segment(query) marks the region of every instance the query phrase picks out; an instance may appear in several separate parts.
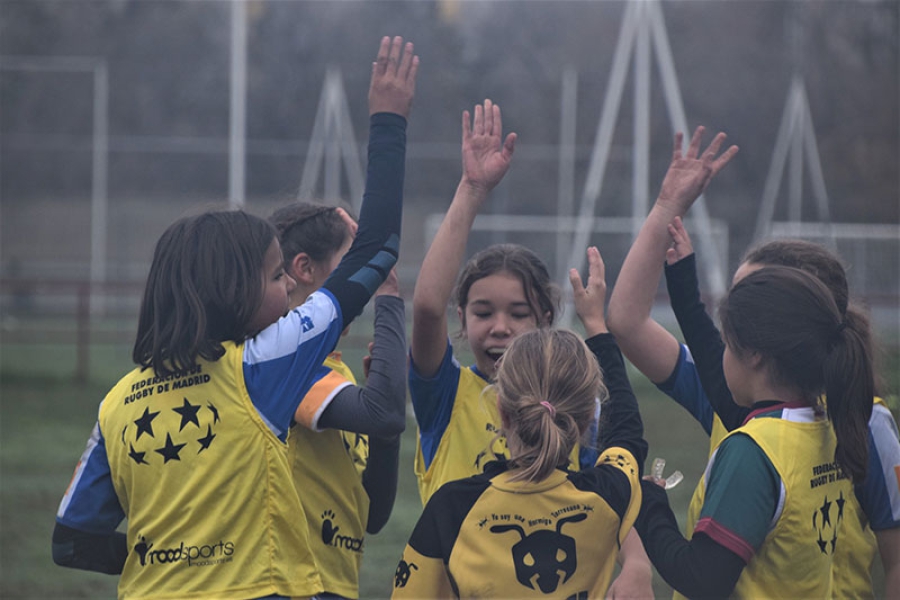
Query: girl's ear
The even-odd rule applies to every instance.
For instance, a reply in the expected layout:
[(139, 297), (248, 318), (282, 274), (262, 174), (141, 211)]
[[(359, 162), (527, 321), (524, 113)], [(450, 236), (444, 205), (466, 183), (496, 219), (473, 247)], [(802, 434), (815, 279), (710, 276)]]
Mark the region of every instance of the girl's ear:
[(466, 323), (465, 318), (465, 313), (462, 307), (457, 307), (457, 315), (462, 327), (463, 336), (465, 336), (465, 327)]
[(766, 362), (762, 354), (755, 352), (750, 352), (747, 356), (747, 363), (749, 367), (754, 370), (760, 370), (766, 367)]
[(314, 277), (314, 263), (307, 253), (300, 252), (291, 260), (288, 274), (299, 284), (312, 285)]
[(543, 321), (538, 325), (549, 327), (551, 323), (551, 313), (550, 311), (546, 311), (543, 316)]

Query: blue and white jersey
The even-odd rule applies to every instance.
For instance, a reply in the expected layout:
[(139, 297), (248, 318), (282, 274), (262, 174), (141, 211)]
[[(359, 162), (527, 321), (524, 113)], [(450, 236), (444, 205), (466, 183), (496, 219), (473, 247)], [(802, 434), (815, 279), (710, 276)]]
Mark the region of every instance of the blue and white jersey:
[[(339, 304), (328, 290), (322, 289), (312, 294), (306, 302), (242, 345), (242, 368), (245, 391), (262, 420), (283, 443), (300, 403), (314, 383), (328, 372), (322, 368), (322, 362), (335, 347), (342, 331), (342, 317)], [(125, 516), (114, 489), (106, 449), (106, 435), (117, 435), (103, 431), (97, 422), (57, 512), (57, 522), (85, 532), (104, 533), (114, 530)]]

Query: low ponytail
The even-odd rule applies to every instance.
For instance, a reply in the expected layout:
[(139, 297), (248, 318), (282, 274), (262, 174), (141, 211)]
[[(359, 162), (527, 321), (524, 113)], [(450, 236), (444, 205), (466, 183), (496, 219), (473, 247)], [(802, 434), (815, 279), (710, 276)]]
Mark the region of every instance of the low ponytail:
[(719, 310), (725, 342), (740, 356), (754, 351), (763, 357), (773, 381), (794, 388), (812, 405), (825, 393), (829, 418), (832, 422), (837, 440), (835, 460), (854, 482), (862, 482), (866, 473), (868, 449), (867, 428), (872, 409), (874, 390), (871, 338), (866, 317), (856, 310), (841, 311), (828, 287), (813, 275), (792, 267), (774, 266), (763, 268), (748, 275), (732, 287)]
[(853, 313), (848, 312), (847, 316), (833, 331), (828, 340), (826, 356), (823, 367), (823, 373), (829, 418), (833, 425), (837, 439), (835, 460), (852, 480), (858, 483), (865, 479), (868, 460), (868, 422), (871, 416), (875, 390), (871, 352), (866, 329), (860, 329), (860, 323)]

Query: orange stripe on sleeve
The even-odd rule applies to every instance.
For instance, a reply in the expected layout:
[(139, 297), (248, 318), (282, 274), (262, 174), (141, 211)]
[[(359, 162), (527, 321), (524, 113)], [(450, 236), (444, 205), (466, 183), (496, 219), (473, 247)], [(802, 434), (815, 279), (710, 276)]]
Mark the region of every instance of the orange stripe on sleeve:
[(329, 401), (335, 393), (347, 385), (349, 380), (332, 370), (313, 385), (298, 407), (295, 417), (298, 423), (308, 428), (312, 428), (313, 424), (317, 419), (323, 405)]

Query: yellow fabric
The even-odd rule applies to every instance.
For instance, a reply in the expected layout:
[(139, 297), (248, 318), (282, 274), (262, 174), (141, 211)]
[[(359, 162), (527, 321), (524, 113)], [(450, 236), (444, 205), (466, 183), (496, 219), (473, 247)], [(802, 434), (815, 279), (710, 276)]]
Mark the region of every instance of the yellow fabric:
[(485, 463), (498, 457), (508, 457), (509, 453), (504, 438), (498, 439), (492, 443), (499, 429), (500, 419), (496, 404), (496, 395), (492, 389), (484, 390), (489, 384), (466, 366), (460, 369), (459, 383), (449, 423), (431, 463), (426, 470), (421, 442), (417, 441), (415, 467), (422, 504), (426, 504), (431, 495), (446, 482), (467, 477), (481, 472)]
[[(297, 424), (291, 430), (288, 446), (293, 478), (305, 512), (311, 547), (325, 591), (348, 598), (358, 598), (359, 575), (370, 500), (362, 484), (361, 471), (357, 471), (355, 458), (361, 461), (364, 471), (368, 445), (364, 435), (355, 447), (348, 446), (344, 439), (357, 440), (356, 434), (329, 429), (317, 432)], [(352, 371), (333, 354), (324, 363), (335, 377), (328, 376), (316, 384), (316, 393), (328, 392), (322, 386), (328, 383), (356, 383)]]
[[(121, 598), (250, 598), (268, 595), (311, 596), (323, 590), (309, 548), (308, 533), (296, 516), (302, 514), (301, 502), (291, 481), (286, 447), (266, 425), (252, 404), (243, 382), (242, 347), (226, 342), (226, 354), (216, 362), (202, 361), (185, 376), (156, 382), (152, 371), (136, 369), (124, 377), (108, 394), (101, 406), (99, 420), (105, 437), (113, 484), (128, 519), (128, 557), (118, 584)], [(152, 393), (136, 398), (136, 392), (153, 389)]]
[(442, 559), (423, 556), (414, 549), (407, 545), (402, 557), (394, 574), (392, 598), (407, 598), (416, 600), (429, 599), (435, 600), (442, 599), (452, 599), (457, 597)]
[[(867, 599), (875, 598), (871, 576), (873, 563), (878, 552), (877, 540), (854, 492), (845, 505), (845, 524), (841, 533), (841, 542), (835, 549), (833, 575), (833, 597), (842, 599), (846, 598)], [(698, 483), (689, 505), (686, 536), (689, 540), (699, 516), (703, 501), (701, 487)], [(718, 416), (714, 415), (710, 444), (710, 455), (727, 433)], [(688, 600), (676, 591), (672, 597), (677, 600)], [(884, 404), (882, 398), (876, 397), (873, 402)]]
[[(418, 439), (414, 466), (423, 507), (433, 493), (447, 482), (481, 473), (486, 462), (500, 458), (509, 458), (509, 453), (505, 438), (496, 436), (501, 426), (496, 394), (486, 381), (468, 367), (461, 367), (459, 382), (449, 423), (431, 463), (426, 469), (420, 441)], [(579, 470), (580, 445), (576, 444), (569, 458), (569, 469)]]
[[(835, 437), (830, 423), (826, 420), (811, 422), (796, 422), (778, 418), (759, 417), (728, 434), (734, 435), (739, 433), (750, 436), (769, 458), (779, 475), (786, 492), (780, 517), (742, 573), (732, 594), (733, 598), (830, 598), (833, 590), (832, 575), (833, 551), (845, 541), (848, 502), (853, 496), (852, 486), (834, 463)], [(706, 485), (704, 476), (700, 486)], [(827, 511), (829, 519), (823, 519)]]
[(610, 448), (600, 455), (597, 465), (612, 465), (626, 474), (630, 488), (630, 502), (622, 519), (607, 503), (599, 490), (574, 486), (566, 471), (556, 470), (546, 479), (538, 483), (510, 481), (512, 474), (506, 471), (494, 477), (471, 506), (430, 507), (438, 516), (464, 510), (466, 515), (459, 527), (446, 567), (440, 557), (425, 557), (408, 545), (395, 575), (393, 598), (603, 598), (611, 582), (621, 541), (633, 525), (640, 508), (641, 495), (638, 465), (630, 452), (620, 448)]

